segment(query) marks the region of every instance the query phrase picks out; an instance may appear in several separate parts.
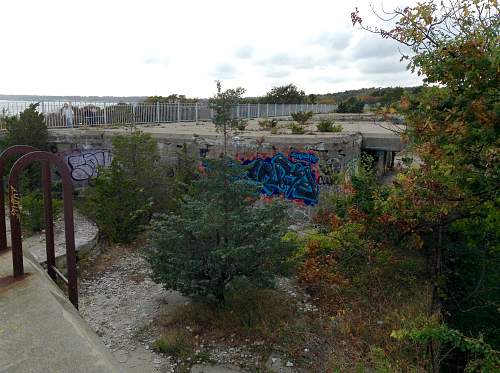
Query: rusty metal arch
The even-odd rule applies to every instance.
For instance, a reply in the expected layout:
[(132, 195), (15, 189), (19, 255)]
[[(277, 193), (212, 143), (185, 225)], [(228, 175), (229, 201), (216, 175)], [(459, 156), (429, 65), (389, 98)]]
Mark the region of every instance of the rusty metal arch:
[(38, 150), (37, 148), (27, 145), (14, 145), (5, 149), (0, 155), (0, 207), (0, 252), (7, 250), (7, 239), (5, 217), (6, 219), (5, 212), (4, 185), (4, 181), (3, 177), (5, 165), (12, 157), (21, 154), (26, 154)]
[[(72, 197), (73, 187), (69, 169), (65, 162), (57, 155), (43, 151), (34, 151), (24, 155), (15, 162), (10, 172), (9, 179), (9, 201), (13, 265), (14, 277), (22, 276), (24, 273), (19, 202), (19, 175), (25, 167), (34, 162), (42, 162), (42, 182), (44, 198), (46, 230), (47, 237), (47, 228), (51, 228), (50, 243), (47, 239), (47, 269), (50, 276), (54, 279), (58, 276), (67, 284), (69, 300), (78, 308), (78, 295), (74, 233), (74, 227)], [(63, 189), (63, 203), (65, 230), (67, 273), (67, 278), (55, 267), (55, 256), (53, 240), (50, 165), (55, 165), (60, 173)]]

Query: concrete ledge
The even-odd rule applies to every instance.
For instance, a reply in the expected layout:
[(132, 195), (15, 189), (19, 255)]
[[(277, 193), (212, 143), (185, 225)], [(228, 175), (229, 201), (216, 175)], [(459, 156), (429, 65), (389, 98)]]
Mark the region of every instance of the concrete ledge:
[(0, 254), (0, 372), (21, 373), (72, 372), (76, 373), (91, 372), (100, 373), (121, 371), (111, 354), (96, 335), (85, 322), (63, 293), (53, 282), (30, 254), (24, 256), (25, 277), (13, 282), (12, 273), (12, 260), (10, 251)]

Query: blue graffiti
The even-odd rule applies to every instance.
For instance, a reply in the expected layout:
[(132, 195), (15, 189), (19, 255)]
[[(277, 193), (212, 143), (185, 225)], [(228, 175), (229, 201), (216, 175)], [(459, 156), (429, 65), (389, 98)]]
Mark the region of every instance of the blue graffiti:
[(319, 194), (318, 176), (317, 171), (312, 169), (311, 165), (315, 164), (320, 160), (313, 154), (296, 152), (292, 152), (288, 157), (281, 153), (278, 153), (271, 157), (258, 158), (249, 160), (244, 160), (241, 164), (249, 166), (248, 176), (250, 180), (253, 180), (263, 185), (261, 192), (267, 196), (282, 195), (289, 199), (301, 201), (308, 205), (313, 205), (318, 202)]

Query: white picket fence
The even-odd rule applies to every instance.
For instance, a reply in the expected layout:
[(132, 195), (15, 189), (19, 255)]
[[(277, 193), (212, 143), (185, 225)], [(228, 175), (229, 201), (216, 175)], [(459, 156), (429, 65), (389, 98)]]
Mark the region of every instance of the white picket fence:
[[(206, 102), (200, 103), (157, 103), (153, 104), (135, 103), (99, 103), (79, 102), (70, 104), (73, 120), (73, 126), (92, 126), (115, 125), (132, 123), (141, 124), (152, 124), (182, 122), (210, 121), (213, 117), (213, 111)], [(329, 113), (335, 111), (337, 105), (323, 104), (239, 104), (232, 108), (232, 117), (244, 119), (289, 116), (293, 113), (311, 111), (316, 114), (323, 113)], [(63, 112), (64, 102), (39, 102), (37, 110), (44, 115), (47, 126), (51, 128), (64, 127), (68, 125), (67, 117)], [(0, 116), (13, 115), (18, 115), (33, 103), (28, 102), (0, 101)]]

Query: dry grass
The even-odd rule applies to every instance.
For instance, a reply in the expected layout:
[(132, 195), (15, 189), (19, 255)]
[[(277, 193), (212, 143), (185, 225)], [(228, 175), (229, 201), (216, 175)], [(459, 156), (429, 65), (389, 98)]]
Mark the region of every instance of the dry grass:
[[(217, 341), (218, 345), (234, 344), (238, 341), (251, 349), (251, 353), (258, 358), (261, 369), (271, 352), (279, 353), (293, 360), (295, 365), (305, 371), (321, 371), (329, 353), (328, 342), (331, 338), (330, 329), (317, 314), (304, 313), (298, 310), (295, 300), (280, 291), (271, 290), (246, 289), (242, 291), (235, 291), (228, 297), (226, 305), (222, 307), (199, 302), (195, 302), (181, 306), (174, 313), (160, 317), (157, 321), (162, 331), (161, 348), (166, 349), (171, 353), (176, 349), (178, 344), (185, 345), (184, 339), (186, 335), (190, 336), (192, 345), (209, 341)], [(246, 367), (255, 369), (258, 367)]]

